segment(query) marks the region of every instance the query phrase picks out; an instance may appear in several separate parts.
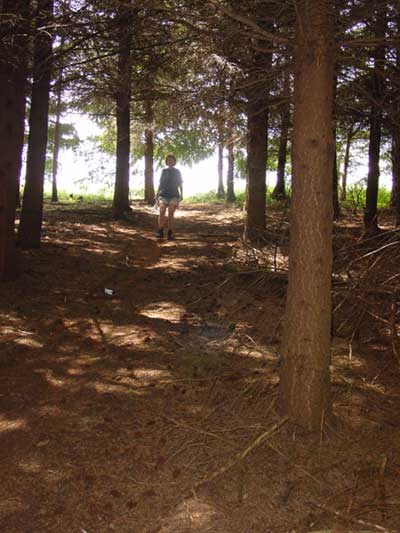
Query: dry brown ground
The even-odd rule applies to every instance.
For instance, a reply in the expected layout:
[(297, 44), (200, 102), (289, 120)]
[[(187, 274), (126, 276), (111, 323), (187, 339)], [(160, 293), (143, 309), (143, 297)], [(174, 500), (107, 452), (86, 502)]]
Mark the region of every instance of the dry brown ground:
[[(400, 382), (393, 335), (398, 311), (381, 312), (387, 293), (374, 293), (375, 308), (365, 313), (368, 290), (356, 284), (350, 296), (345, 290), (362, 260), (350, 262), (370, 252), (358, 245), (359, 226), (346, 221), (337, 226), (338, 257), (342, 262), (335, 281), (336, 329), (332, 354), (332, 379), (337, 428), (324, 428), (319, 437), (304, 436), (286, 424), (274, 430), (262, 443), (256, 439), (280, 421), (276, 408), (278, 351), (286, 281), (284, 273), (259, 273), (263, 260), (284, 269), (287, 223), (282, 213), (274, 214), (270, 242), (262, 254), (239, 246), (241, 211), (217, 206), (185, 206), (179, 213), (176, 242), (158, 243), (153, 236), (155, 213), (138, 203), (126, 222), (113, 222), (106, 207), (64, 206), (46, 210), (43, 245), (40, 251), (22, 252), (18, 280), (0, 286), (1, 341), (0, 366), (0, 480), (0, 532), (26, 532), (93, 533), (118, 532), (147, 533), (208, 532), (217, 533), (338, 531), (400, 531)], [(392, 335), (384, 335), (390, 324)]]

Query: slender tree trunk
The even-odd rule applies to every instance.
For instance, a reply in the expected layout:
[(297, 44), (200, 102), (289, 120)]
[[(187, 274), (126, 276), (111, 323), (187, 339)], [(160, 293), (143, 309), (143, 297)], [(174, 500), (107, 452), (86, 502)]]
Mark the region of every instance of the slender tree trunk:
[(330, 354), (331, 300), (332, 242), (332, 176), (333, 154), (332, 123), (334, 49), (333, 0), (298, 0), (297, 5), (297, 24), (295, 58), (293, 177), (292, 214), (290, 235), (289, 280), (286, 309), (286, 321), (281, 350), (282, 361), (280, 373), (280, 398), (283, 411), (288, 414), (293, 422), (308, 430), (319, 431), (326, 417), (330, 416), (331, 406), (329, 366)]
[[(382, 103), (383, 98), (384, 82), (382, 73), (384, 69), (385, 57), (385, 47), (376, 47), (372, 53), (374, 65), (371, 77), (371, 99), (370, 122), (369, 145), (369, 166), (366, 196), (366, 207), (364, 213), (364, 223), (365, 233), (369, 235), (374, 235), (379, 231), (377, 218), (378, 212), (377, 208), (380, 171), (379, 167), (380, 157), (381, 134), (382, 122)], [(375, 30), (375, 36), (378, 38), (384, 38), (386, 31), (386, 15), (384, 7), (376, 11)]]
[(351, 143), (353, 138), (354, 132), (354, 124), (351, 124), (346, 136), (346, 143), (344, 161), (343, 165), (342, 184), (340, 199), (345, 202), (347, 195), (347, 187), (348, 171), (350, 159), (350, 155)]
[(115, 219), (121, 219), (130, 208), (129, 201), (130, 148), (130, 115), (131, 93), (131, 54), (132, 32), (132, 11), (128, 5), (120, 8), (118, 13), (119, 21), (119, 41), (118, 64), (118, 85), (116, 93), (116, 112), (117, 134), (116, 157), (116, 172), (113, 205), (113, 215)]
[(54, 203), (58, 202), (58, 189), (57, 185), (58, 167), (59, 154), (61, 137), (61, 124), (62, 102), (62, 84), (61, 73), (58, 82), (56, 96), (55, 122), (54, 135), (53, 160), (52, 171), (52, 192), (51, 201)]
[(333, 162), (332, 175), (333, 195), (332, 193), (333, 211), (333, 215), (334, 221), (338, 219), (340, 215), (339, 192), (338, 187), (339, 177), (337, 161), (336, 137), (336, 127), (333, 132), (334, 144), (334, 151)]
[(145, 105), (145, 119), (146, 123), (145, 136), (145, 147), (144, 151), (145, 167), (144, 173), (145, 177), (145, 199), (149, 205), (153, 205), (155, 200), (154, 177), (154, 146), (153, 123), (153, 102), (150, 100), (146, 100)]
[(232, 142), (230, 141), (227, 146), (228, 154), (227, 182), (227, 186), (226, 203), (234, 203), (236, 199), (234, 188), (234, 147)]
[(224, 148), (223, 139), (222, 135), (219, 135), (218, 144), (218, 183), (217, 198), (221, 199), (225, 197), (225, 193), (223, 179), (223, 152)]
[[(15, 220), (17, 193), (21, 163), (24, 133), (26, 77), (26, 53), (27, 45), (26, 30), (28, 23), (29, 0), (21, 1), (17, 3), (13, 0), (3, 0), (0, 10), (0, 17), (3, 13), (9, 15), (10, 23), (3, 22), (0, 37), (0, 76), (1, 80), (0, 89), (0, 280), (9, 280), (16, 276), (17, 270), (15, 235)], [(8, 33), (7, 38), (2, 32)]]
[(289, 81), (289, 75), (285, 72), (283, 96), (285, 100), (281, 107), (280, 115), (281, 119), (281, 128), (278, 153), (277, 179), (275, 187), (271, 197), (277, 200), (286, 199), (285, 174), (287, 155), (287, 149), (289, 137), (290, 119), (290, 113), (289, 94), (290, 90)]
[(40, 247), (42, 223), (44, 178), (48, 129), (49, 101), (52, 60), (52, 37), (48, 28), (52, 20), (53, 6), (53, 0), (38, 0), (35, 21), (35, 32), (32, 92), (29, 122), (29, 131), (26, 174), (22, 208), (18, 234), (18, 240), (21, 247), (26, 248), (36, 248)]
[(290, 120), (290, 116), (289, 106), (282, 112), (281, 117), (281, 131), (279, 143), (278, 159), (277, 178), (276, 184), (272, 196), (273, 198), (278, 200), (287, 198), (286, 197), (285, 176), (285, 172), (287, 156), (287, 150), (289, 135)]

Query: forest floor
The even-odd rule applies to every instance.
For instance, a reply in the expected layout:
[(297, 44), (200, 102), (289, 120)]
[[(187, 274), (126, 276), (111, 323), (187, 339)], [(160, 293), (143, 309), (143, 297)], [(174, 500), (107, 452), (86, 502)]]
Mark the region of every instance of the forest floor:
[(42, 249), (20, 252), (19, 278), (0, 286), (0, 454), (0, 532), (5, 533), (23, 532), (92, 533), (115, 532), (150, 533), (207, 532), (218, 533), (303, 533), (313, 531), (400, 531), (400, 386), (397, 341), (397, 299), (392, 291), (398, 275), (400, 249), (388, 218), (385, 235), (371, 241), (362, 240), (360, 218), (347, 215), (336, 225), (334, 295), (335, 319), (331, 366), (334, 409), (337, 420), (336, 427), (324, 426), (318, 436), (303, 435), (281, 420), (277, 408), (278, 358), (286, 284), (288, 222), (284, 209), (270, 211), (263, 250), (254, 250), (241, 243), (242, 211), (220, 205), (184, 205), (178, 213), (175, 242), (158, 242), (154, 237), (157, 213), (138, 201), (125, 222), (113, 221), (107, 206), (61, 205), (46, 207)]

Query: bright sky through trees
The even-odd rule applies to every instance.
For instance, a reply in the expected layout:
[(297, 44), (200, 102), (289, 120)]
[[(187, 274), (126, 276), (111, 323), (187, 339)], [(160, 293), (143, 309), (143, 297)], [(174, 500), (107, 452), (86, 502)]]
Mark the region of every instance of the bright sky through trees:
[[(87, 117), (71, 113), (63, 119), (74, 124), (82, 145), (80, 149), (76, 154), (71, 150), (65, 150), (61, 151), (58, 183), (60, 190), (70, 193), (77, 194), (82, 191), (95, 193), (105, 189), (105, 181), (112, 183), (115, 167), (114, 158), (100, 153), (92, 144), (92, 156), (90, 162), (83, 153), (90, 143), (89, 139), (101, 132), (100, 128)], [(185, 197), (216, 190), (218, 181), (217, 172), (217, 157), (215, 155), (191, 167), (177, 163), (177, 167), (181, 170), (184, 181), (184, 193)], [(353, 167), (350, 172), (349, 180), (350, 184), (359, 181), (367, 176), (367, 154), (356, 155), (353, 151)], [(144, 178), (144, 165), (141, 161), (132, 167), (131, 182), (131, 191), (143, 190)], [(391, 185), (391, 176), (382, 169), (381, 186), (390, 189)], [(272, 188), (275, 184), (275, 172), (267, 172), (267, 184)], [(245, 186), (244, 180), (236, 180), (235, 187), (238, 191), (243, 190)], [(162, 168), (155, 168), (155, 186), (157, 187)], [(225, 173), (227, 164), (225, 159)]]

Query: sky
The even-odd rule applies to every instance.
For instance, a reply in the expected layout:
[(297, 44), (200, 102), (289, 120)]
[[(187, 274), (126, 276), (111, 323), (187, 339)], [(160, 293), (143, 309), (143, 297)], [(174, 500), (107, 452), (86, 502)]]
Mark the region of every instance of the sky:
[[(114, 171), (114, 160), (108, 156), (102, 155), (97, 152), (93, 152), (89, 163), (89, 158), (79, 154), (75, 154), (70, 150), (62, 150), (60, 154), (60, 159), (58, 179), (58, 189), (70, 193), (78, 193), (83, 191), (78, 182), (85, 183), (87, 192), (94, 193), (99, 191), (99, 184), (88, 184), (88, 176), (92, 175), (96, 176), (100, 173), (109, 177), (109, 182), (112, 183)], [(177, 161), (177, 166), (181, 171), (184, 183), (184, 196), (187, 197), (217, 189), (218, 180), (217, 167), (217, 154), (191, 167), (181, 165)], [(82, 141), (82, 150), (91, 145), (85, 140), (89, 137), (100, 133), (100, 128), (87, 117), (75, 114), (70, 114), (62, 118), (64, 121), (74, 123), (79, 137)], [(130, 186), (132, 191), (143, 189), (144, 162), (140, 161), (131, 169)], [(354, 167), (349, 178), (349, 183), (355, 182), (367, 176), (366, 158), (360, 158)], [(391, 186), (391, 177), (382, 173), (380, 183), (388, 188)], [(267, 184), (272, 187), (275, 183), (275, 173), (267, 173)], [(244, 189), (245, 185), (244, 180), (235, 180), (235, 187), (237, 191)], [(157, 187), (162, 168), (155, 167), (155, 187)], [(225, 157), (224, 166), (224, 175), (226, 176), (227, 161)]]

